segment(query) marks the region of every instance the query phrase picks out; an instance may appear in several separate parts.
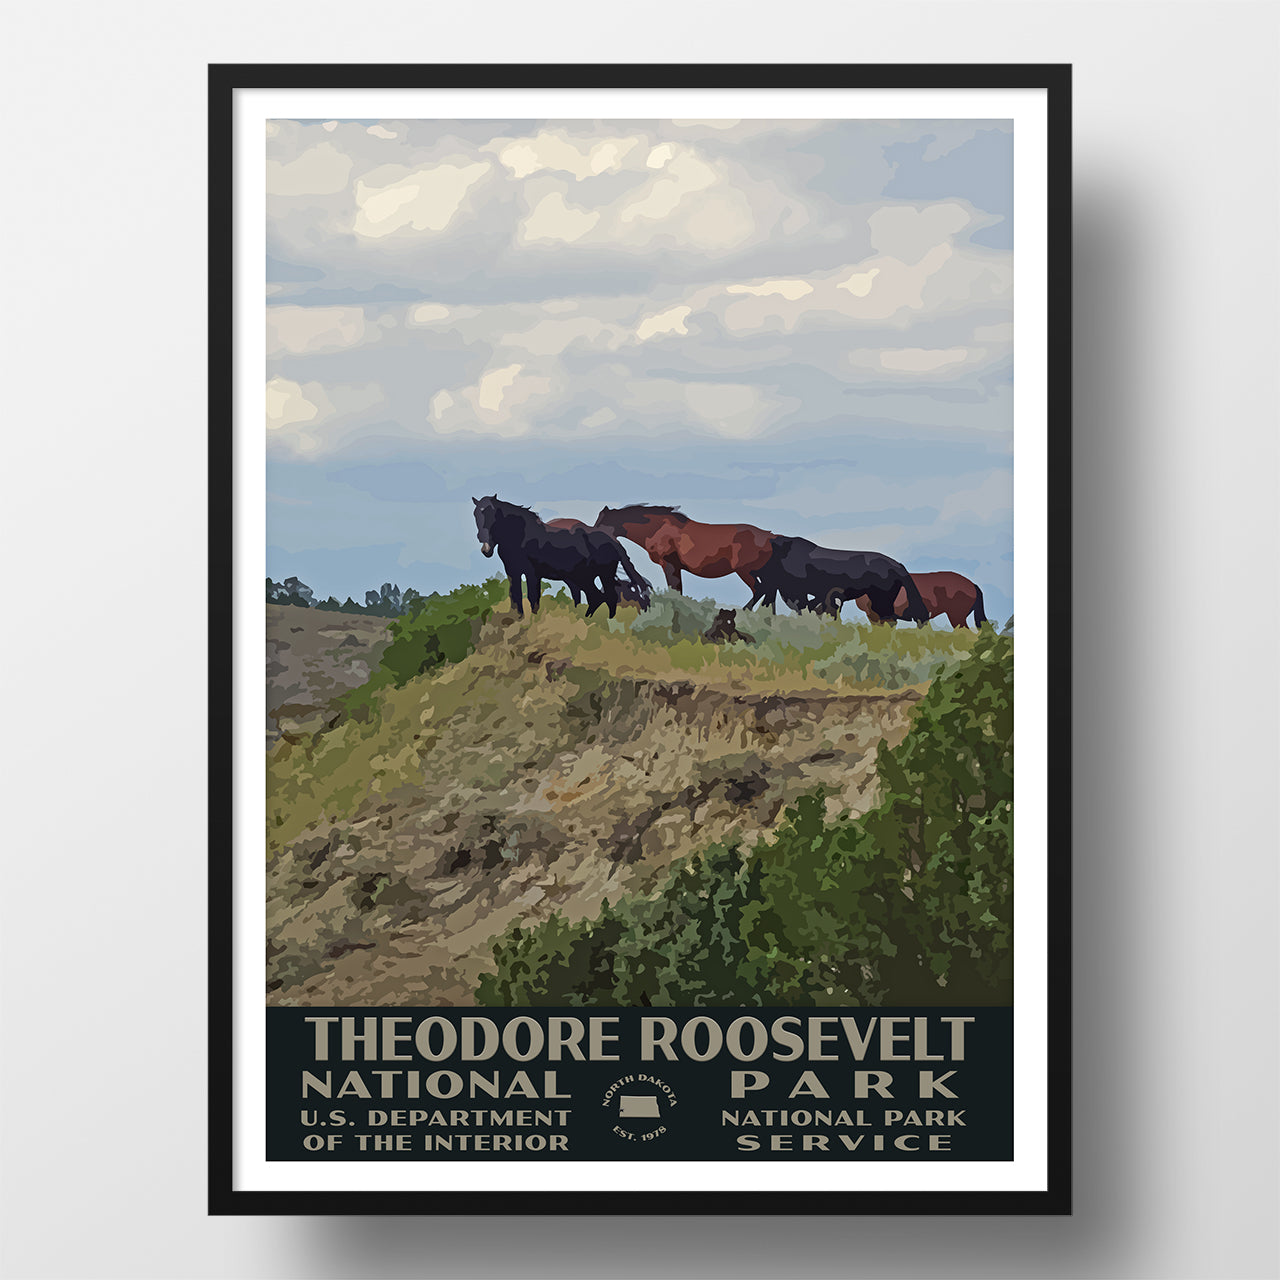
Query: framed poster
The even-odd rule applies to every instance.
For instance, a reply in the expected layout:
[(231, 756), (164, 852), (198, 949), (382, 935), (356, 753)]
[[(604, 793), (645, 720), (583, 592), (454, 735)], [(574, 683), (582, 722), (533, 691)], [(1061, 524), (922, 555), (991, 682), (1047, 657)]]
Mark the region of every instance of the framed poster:
[(211, 385), (211, 1211), (217, 1213), (1069, 1213), (1069, 68), (1056, 66), (557, 67), (217, 66), (210, 71)]

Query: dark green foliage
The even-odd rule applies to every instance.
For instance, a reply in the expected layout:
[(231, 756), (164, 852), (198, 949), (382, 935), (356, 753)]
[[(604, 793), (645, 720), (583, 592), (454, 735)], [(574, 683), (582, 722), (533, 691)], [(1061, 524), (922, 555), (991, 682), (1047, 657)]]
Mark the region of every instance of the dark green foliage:
[(558, 916), (532, 929), (512, 929), (494, 947), (498, 973), (482, 980), (477, 996), (485, 1004), (750, 1005), (1008, 1004), (1012, 996), (1012, 639), (985, 630), (969, 655), (935, 680), (918, 707), (907, 739), (878, 758), (883, 801), (861, 819), (827, 819), (822, 795), (804, 797), (752, 853), (719, 845), (674, 868), (657, 896), (607, 904), (597, 919), (570, 924)]
[(409, 613), (424, 598), (415, 589), (409, 588), (402, 592), (397, 584), (383, 583), (381, 589), (366, 591), (364, 605), (357, 604), (349, 595), (341, 605), (333, 595), (323, 601), (315, 601), (313, 589), (295, 577), (290, 577), (280, 584), (266, 578), (266, 600), (271, 603), (315, 608), (322, 611), (340, 612), (392, 618)]
[(657, 898), (628, 897), (604, 906), (597, 919), (569, 924), (560, 914), (531, 929), (513, 928), (495, 947), (499, 973), (482, 978), (477, 994), (478, 1003), (492, 1005), (566, 1005), (688, 1006), (761, 1004), (760, 995), (747, 984), (749, 949), (744, 939), (744, 918), (760, 891), (758, 866), (734, 846), (714, 846), (696, 859), (676, 864)]
[(401, 688), (409, 680), (443, 664), (458, 662), (472, 651), (480, 625), (507, 594), (507, 583), (499, 577), (477, 585), (463, 585), (447, 593), (433, 593), (423, 598), (415, 592), (406, 593), (407, 612), (390, 623), (392, 640), (382, 655), (380, 667), (374, 678), (376, 688), (391, 684)]
[(268, 577), (266, 581), (266, 600), (271, 603), (309, 607), (313, 604), (314, 593), (312, 589), (296, 577), (291, 577), (278, 584)]

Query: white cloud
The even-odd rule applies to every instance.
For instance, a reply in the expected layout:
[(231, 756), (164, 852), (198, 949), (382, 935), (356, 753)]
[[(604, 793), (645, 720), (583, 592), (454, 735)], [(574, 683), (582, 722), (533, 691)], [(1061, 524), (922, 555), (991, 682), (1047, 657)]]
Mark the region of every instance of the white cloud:
[(451, 313), (448, 307), (438, 304), (422, 304), (410, 308), (406, 316), (406, 323), (412, 327), (425, 326), (431, 326), (450, 318)]
[(518, 139), (497, 139), (481, 148), (482, 152), (493, 152), (514, 179), (524, 179), (542, 170), (567, 173), (580, 180), (606, 173), (617, 172), (623, 167), (628, 157), (642, 142), (641, 138), (630, 136), (585, 137), (575, 141), (567, 131), (543, 131), (534, 136)]
[(868, 295), (875, 279), (880, 273), (880, 267), (872, 267), (864, 272), (854, 272), (845, 280), (839, 282), (837, 287), (846, 290), (855, 297), (862, 298)]
[(279, 430), (299, 423), (318, 420), (332, 413), (332, 407), (324, 393), (323, 387), (317, 382), (308, 383), (305, 388), (297, 382), (277, 377), (269, 380), (265, 388), (266, 422), (269, 431)]
[(383, 125), (376, 124), (366, 128), (366, 133), (377, 138), (385, 140), (392, 140), (398, 137), (397, 133), (387, 129)]
[(409, 229), (419, 232), (441, 232), (448, 228), (462, 207), (468, 193), (492, 168), (486, 160), (473, 163), (443, 163), (432, 167), (410, 171), (386, 185), (374, 186), (358, 179), (355, 186), (355, 198), (358, 211), (354, 223), (355, 233), (366, 238), (381, 238)]
[(642, 342), (656, 336), (668, 334), (688, 335), (688, 330), (684, 322), (693, 310), (690, 306), (677, 306), (646, 318), (636, 328), (636, 338)]
[(804, 280), (768, 280), (758, 285), (732, 284), (727, 287), (727, 292), (733, 294), (747, 294), (764, 297), (775, 295), (779, 295), (790, 301), (795, 301), (813, 292), (813, 286)]
[[(284, 352), (292, 354), (331, 352), (357, 346), (366, 339), (365, 311), (358, 307), (308, 307), (289, 305), (274, 305), (267, 308), (266, 319), (267, 351), (270, 356)], [(376, 338), (377, 334), (375, 329), (371, 335)]]
[(539, 201), (519, 228), (519, 239), (525, 242), (548, 242), (571, 243), (581, 239), (600, 221), (600, 212), (588, 212), (568, 206), (563, 195), (558, 192), (551, 192)]
[(640, 197), (627, 203), (619, 212), (619, 220), (623, 225), (641, 220), (662, 220), (667, 218), (688, 198), (713, 186), (717, 179), (716, 171), (699, 157), (693, 149), (684, 149), (671, 160), (666, 154), (674, 149), (665, 145), (650, 154), (649, 167), (658, 167), (653, 164), (654, 155), (659, 156), (659, 163), (664, 169), (662, 176), (652, 181)]
[(338, 150), (332, 143), (324, 142), (305, 151), (292, 161), (267, 160), (266, 192), (270, 196), (299, 196), (336, 194), (346, 189), (353, 164), (352, 158)]
[(286, 448), (297, 455), (313, 455), (333, 447), (354, 427), (359, 415), (383, 399), (381, 390), (376, 384), (326, 386), (316, 381), (300, 383), (281, 377), (272, 377), (265, 385), (266, 424), (269, 442)]
[(485, 371), (474, 385), (450, 391), (443, 389), (432, 398), (430, 411), (431, 425), (441, 434), (468, 432), (512, 437), (526, 434), (531, 428), (530, 413), (553, 391), (553, 381), (548, 377), (528, 372), (523, 364), (517, 363)]
[(914, 265), (939, 244), (949, 241), (973, 220), (971, 213), (958, 203), (944, 202), (920, 207), (909, 205), (886, 205), (876, 211), (867, 219), (873, 247), (885, 255), (896, 258), (909, 265)]
[(495, 413), (501, 409), (504, 392), (513, 385), (523, 366), (516, 364), (488, 372), (479, 381), (476, 388), (476, 403), (479, 408)]
[(997, 302), (1007, 305), (1012, 291), (1012, 268), (1005, 257), (993, 252), (939, 242), (910, 264), (894, 257), (876, 256), (833, 272), (806, 277), (809, 290), (802, 295), (727, 286), (721, 298), (707, 301), (731, 333), (746, 334), (767, 330), (793, 331), (845, 322), (863, 327), (875, 324), (901, 329), (919, 321), (980, 303)]

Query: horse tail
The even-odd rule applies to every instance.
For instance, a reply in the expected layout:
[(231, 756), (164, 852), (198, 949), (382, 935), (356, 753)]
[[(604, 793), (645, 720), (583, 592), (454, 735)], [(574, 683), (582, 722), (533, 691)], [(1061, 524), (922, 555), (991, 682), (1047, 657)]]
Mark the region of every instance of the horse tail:
[(631, 584), (640, 595), (643, 609), (646, 610), (650, 607), (652, 587), (651, 583), (638, 573), (631, 561), (621, 542), (615, 539), (621, 563)]
[(929, 621), (930, 613), (923, 600), (919, 590), (909, 572), (905, 572), (901, 586), (906, 592), (908, 604), (908, 617), (919, 625), (923, 625)]
[(975, 602), (973, 610), (973, 616), (975, 625), (980, 627), (989, 621), (984, 611), (984, 600), (982, 590), (975, 585)]
[(839, 587), (834, 587), (826, 595), (823, 607), (824, 611), (838, 618), (842, 607), (846, 600), (845, 591)]

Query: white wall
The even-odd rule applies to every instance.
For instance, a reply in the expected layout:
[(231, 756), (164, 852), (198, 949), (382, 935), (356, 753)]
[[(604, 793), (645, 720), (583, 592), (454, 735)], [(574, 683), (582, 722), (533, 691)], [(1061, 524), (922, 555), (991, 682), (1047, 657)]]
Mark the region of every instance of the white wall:
[[(5, 165), (6, 540), (25, 553), (7, 575), (4, 1082), (8, 1274), (21, 1277), (652, 1276), (1275, 1277), (1275, 1176), (1275, 967), (1276, 461), (1277, 10), (1271, 5), (1175, 3), (647, 3), (249, 3), (73, 3), (7, 14)], [(203, 1208), (203, 797), (204, 69), (207, 61), (524, 61), (1071, 61), (1076, 65), (1077, 455), (1077, 1214), (1070, 1220), (637, 1221), (207, 1220)], [(189, 608), (124, 603), (181, 580), (191, 582)], [(76, 606), (52, 608), (50, 582), (75, 582)], [(134, 1020), (126, 1050), (114, 1041), (120, 1016)]]

